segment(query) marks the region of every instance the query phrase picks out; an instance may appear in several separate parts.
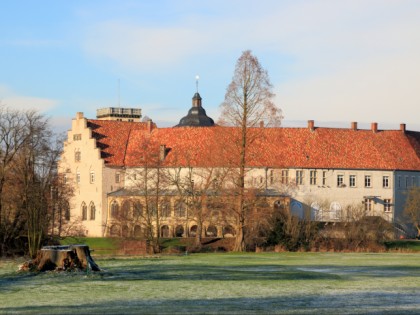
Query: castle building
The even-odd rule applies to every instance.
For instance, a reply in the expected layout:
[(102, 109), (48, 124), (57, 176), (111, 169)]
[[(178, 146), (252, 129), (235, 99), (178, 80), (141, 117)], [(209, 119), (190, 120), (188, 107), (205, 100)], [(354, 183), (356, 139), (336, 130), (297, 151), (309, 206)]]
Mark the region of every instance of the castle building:
[[(234, 153), (236, 136), (240, 133), (238, 128), (215, 125), (202, 106), (201, 96), (196, 92), (192, 100), (192, 106), (187, 115), (181, 119), (177, 126), (170, 128), (159, 128), (152, 121), (140, 122), (141, 111), (136, 109), (112, 108), (98, 111), (97, 119), (87, 119), (80, 111), (72, 121), (59, 166), (59, 171), (73, 188), (74, 194), (70, 201), (71, 220), (81, 222), (87, 236), (140, 236), (144, 228), (143, 215), (146, 209), (159, 214), (160, 235), (166, 237), (193, 236), (197, 231), (197, 219), (189, 213), (187, 198), (193, 198), (206, 187), (209, 197), (226, 169), (235, 169), (238, 162)], [(355, 121), (347, 128), (330, 128), (316, 127), (314, 121), (310, 120), (305, 128), (266, 127), (250, 128), (249, 132), (257, 139), (248, 147), (246, 187), (258, 187), (271, 207), (285, 203), (292, 214), (322, 222), (339, 222), (348, 220), (350, 207), (361, 209), (368, 215), (382, 218), (399, 226), (404, 223), (403, 212), (407, 190), (420, 184), (420, 132), (408, 131), (403, 123), (398, 130), (382, 130), (373, 122), (370, 129), (359, 129)], [(235, 225), (214, 209), (213, 214), (204, 220), (203, 235), (226, 237), (235, 235)], [(157, 186), (155, 179), (165, 172), (165, 179)], [(147, 202), (151, 197), (160, 201), (155, 205)]]

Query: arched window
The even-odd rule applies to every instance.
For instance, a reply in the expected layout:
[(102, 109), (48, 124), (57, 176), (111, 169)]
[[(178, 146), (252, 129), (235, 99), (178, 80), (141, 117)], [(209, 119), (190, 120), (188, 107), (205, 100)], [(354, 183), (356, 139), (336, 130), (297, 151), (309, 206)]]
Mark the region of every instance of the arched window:
[(129, 237), (129, 229), (127, 225), (123, 225), (122, 228), (122, 237)]
[(143, 206), (139, 201), (135, 201), (133, 205), (133, 210), (134, 218), (137, 219), (141, 218), (143, 215)]
[(167, 200), (165, 200), (161, 205), (161, 217), (165, 218), (170, 217), (170, 213), (171, 211), (170, 206), (170, 202)]
[(127, 219), (131, 217), (130, 214), (131, 202), (128, 200), (127, 200), (123, 202), (122, 207), (122, 214), (123, 218)]
[(206, 236), (211, 237), (217, 237), (217, 229), (214, 225), (210, 225), (206, 230)]
[(152, 202), (148, 204), (148, 212), (149, 216), (152, 216), (150, 217), (155, 218), (157, 214), (157, 210), (156, 203)]
[(182, 201), (178, 201), (175, 205), (175, 216), (178, 217), (185, 217), (186, 215), (186, 204)]
[(87, 207), (85, 203), (83, 202), (81, 207), (82, 213), (82, 220), (87, 220)]
[(235, 236), (235, 232), (234, 228), (230, 225), (228, 225), (223, 227), (223, 237), (233, 237)]
[(96, 208), (93, 202), (91, 202), (90, 205), (90, 220), (95, 220), (96, 214)]
[(298, 201), (297, 200), (293, 200), (291, 203), (291, 214), (300, 218), (302, 218), (304, 217), (304, 213), (302, 204)]
[(342, 208), (339, 202), (338, 202), (335, 201), (330, 204), (330, 219), (333, 220), (337, 220), (341, 219), (341, 212)]
[(198, 228), (197, 225), (193, 225), (192, 227), (191, 225), (190, 232), (191, 233), (189, 233), (191, 237), (195, 237), (197, 233)]
[(119, 206), (117, 202), (117, 201), (114, 200), (111, 205), (111, 217), (113, 218), (117, 218), (119, 214)]
[(110, 235), (113, 237), (120, 236), (120, 227), (117, 225), (112, 225), (110, 228)]
[(169, 227), (167, 225), (163, 225), (161, 228), (161, 237), (168, 238), (169, 238)]
[(182, 237), (184, 233), (184, 227), (182, 225), (178, 225), (177, 227), (176, 225), (175, 233), (175, 237)]

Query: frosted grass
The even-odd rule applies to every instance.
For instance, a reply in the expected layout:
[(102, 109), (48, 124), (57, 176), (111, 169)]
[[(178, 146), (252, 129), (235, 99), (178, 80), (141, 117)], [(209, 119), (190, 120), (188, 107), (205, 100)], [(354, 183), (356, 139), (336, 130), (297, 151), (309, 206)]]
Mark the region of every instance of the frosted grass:
[(186, 313), (215, 314), (219, 313), (242, 314), (381, 314), (420, 313), (420, 254), (397, 254), (393, 253), (373, 254), (305, 253), (291, 253), (229, 254), (201, 254), (185, 256), (165, 256), (158, 258), (141, 258), (95, 259), (104, 272), (96, 273), (51, 273), (33, 274), (16, 272), (19, 261), (0, 261), (0, 314), (50, 314), (91, 313), (114, 314), (118, 313), (133, 314), (182, 314)]

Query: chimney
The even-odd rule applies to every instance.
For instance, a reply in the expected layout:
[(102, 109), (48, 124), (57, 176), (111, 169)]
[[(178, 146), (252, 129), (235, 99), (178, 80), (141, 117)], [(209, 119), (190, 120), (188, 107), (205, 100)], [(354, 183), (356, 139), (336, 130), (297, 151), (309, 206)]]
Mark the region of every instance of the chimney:
[(153, 127), (153, 121), (150, 119), (148, 119), (147, 122), (147, 129), (150, 133), (152, 131)]
[(159, 156), (160, 161), (164, 161), (164, 160), (166, 156), (167, 151), (166, 149), (166, 145), (160, 145), (160, 149)]
[(314, 131), (315, 129), (314, 124), (314, 120), (308, 120), (308, 128), (310, 131)]
[(76, 118), (77, 120), (85, 118), (84, 117), (84, 116), (83, 112), (77, 112), (76, 114)]
[(260, 121), (260, 128), (264, 128), (264, 121)]
[(377, 133), (378, 129), (378, 124), (377, 122), (373, 122), (372, 124), (371, 122), (371, 129), (373, 133)]
[(400, 131), (404, 133), (406, 132), (406, 124), (405, 123), (401, 123), (400, 126)]
[(351, 130), (352, 130), (356, 131), (357, 129), (357, 122), (351, 122)]

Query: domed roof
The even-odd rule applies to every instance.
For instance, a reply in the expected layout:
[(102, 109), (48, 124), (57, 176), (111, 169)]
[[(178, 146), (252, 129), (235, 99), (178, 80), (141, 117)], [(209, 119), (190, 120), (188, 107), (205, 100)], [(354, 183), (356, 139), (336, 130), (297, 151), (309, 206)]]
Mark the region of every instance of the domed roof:
[(208, 117), (205, 110), (201, 105), (202, 98), (197, 91), (192, 98), (192, 106), (187, 115), (180, 120), (179, 124), (174, 127), (190, 126), (191, 127), (203, 127), (214, 126), (214, 122), (212, 118)]

